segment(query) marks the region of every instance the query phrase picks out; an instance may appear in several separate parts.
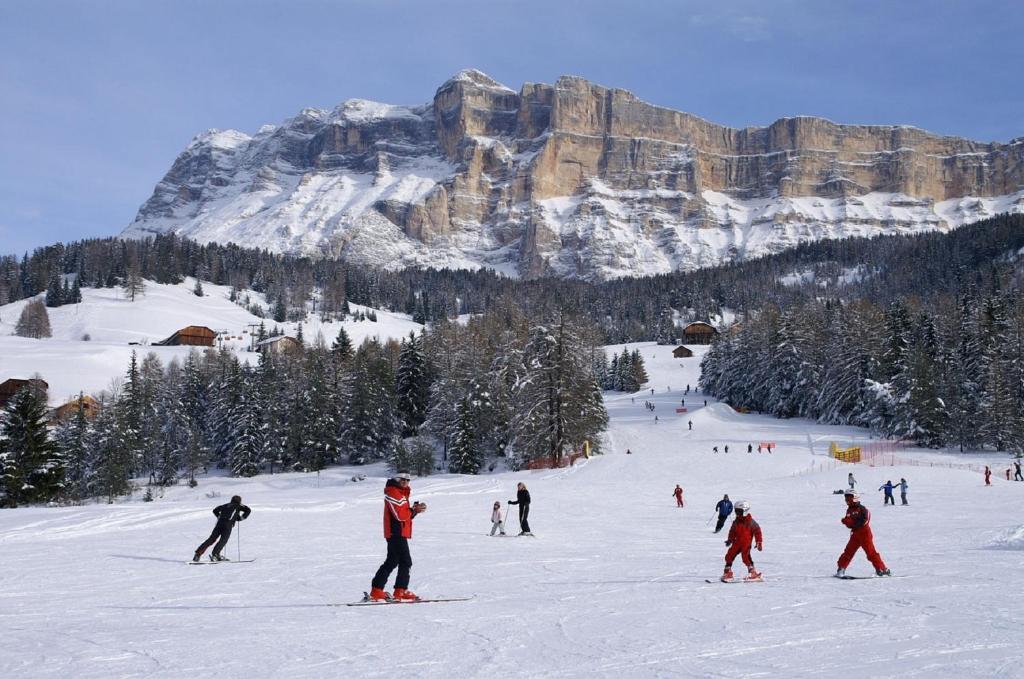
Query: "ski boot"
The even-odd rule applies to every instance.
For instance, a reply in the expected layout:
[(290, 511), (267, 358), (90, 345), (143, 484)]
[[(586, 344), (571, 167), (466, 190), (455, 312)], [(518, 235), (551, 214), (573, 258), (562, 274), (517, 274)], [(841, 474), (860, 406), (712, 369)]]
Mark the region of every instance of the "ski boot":
[(210, 559), (213, 562), (229, 561), (229, 559), (219, 554), (211, 554)]
[(883, 569), (876, 569), (876, 576), (882, 577), (883, 576), (891, 576), (892, 574), (890, 570), (891, 569), (885, 568)]
[(839, 577), (841, 578), (846, 576), (846, 569), (841, 567), (836, 570), (835, 577)]
[(198, 552), (195, 552), (193, 557), (192, 560), (194, 562), (200, 562), (201, 558), (201, 554), (197, 551)]
[(392, 596), (393, 599), (399, 601), (415, 601), (420, 598), (414, 593), (404, 588), (396, 588)]
[(734, 576), (733, 572), (730, 567), (726, 567), (723, 572), (721, 579), (722, 582), (729, 582), (733, 580)]
[(375, 587), (371, 587), (371, 591), (367, 596), (367, 601), (386, 601), (391, 599), (390, 595), (387, 592), (380, 588)]
[(748, 572), (748, 576), (744, 580), (751, 581), (758, 581), (763, 579), (762, 574), (755, 569), (756, 568), (751, 567)]

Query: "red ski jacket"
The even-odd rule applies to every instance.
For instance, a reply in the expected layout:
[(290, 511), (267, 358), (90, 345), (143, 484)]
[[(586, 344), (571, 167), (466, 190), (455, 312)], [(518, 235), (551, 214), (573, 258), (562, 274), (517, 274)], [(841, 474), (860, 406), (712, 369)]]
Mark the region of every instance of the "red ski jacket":
[(735, 545), (742, 550), (750, 549), (752, 541), (757, 545), (763, 545), (762, 533), (758, 523), (749, 514), (735, 519), (731, 527), (728, 535), (727, 544)]
[(411, 491), (409, 487), (404, 488), (396, 481), (392, 479), (387, 482), (385, 489), (385, 498), (383, 520), (384, 538), (388, 539), (394, 536), (400, 536), (406, 538), (412, 538), (412, 521), (416, 513), (410, 505), (409, 498)]
[(846, 515), (841, 521), (847, 527), (854, 531), (869, 527), (870, 519), (870, 512), (866, 507), (859, 503), (854, 503), (849, 506)]

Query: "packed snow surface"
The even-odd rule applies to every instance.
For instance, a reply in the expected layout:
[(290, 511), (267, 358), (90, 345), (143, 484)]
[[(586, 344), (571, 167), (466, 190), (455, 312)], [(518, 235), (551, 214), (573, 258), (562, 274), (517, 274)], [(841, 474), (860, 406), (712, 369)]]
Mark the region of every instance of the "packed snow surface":
[[(900, 456), (920, 464), (895, 467), (843, 466), (820, 456), (830, 441), (867, 440), (866, 431), (744, 414), (694, 392), (702, 349), (692, 359), (672, 360), (669, 348), (640, 344), (655, 393), (605, 394), (611, 418), (606, 453), (567, 469), (469, 476), (439, 475), (412, 481), (413, 498), (429, 503), (429, 511), (415, 520), (411, 589), (425, 597), (475, 596), (468, 602), (352, 608), (337, 605), (359, 599), (386, 552), (381, 530), (384, 467), (333, 469), (322, 474), (282, 474), (246, 480), (210, 475), (196, 489), (170, 488), (156, 501), (0, 511), (0, 629), (0, 676), (7, 677), (612, 677), (1021, 677), (1024, 594), (1015, 579), (1024, 564), (1022, 551), (991, 548), (999, 536), (1019, 531), (1022, 484), (1001, 480), (1006, 457), (905, 451)], [(757, 584), (708, 584), (722, 572), (723, 540), (708, 524), (723, 493), (749, 502), (764, 531), (765, 551), (753, 555), (767, 581)], [(830, 577), (849, 533), (839, 522), (846, 509), (834, 489), (843, 488), (852, 469), (873, 515), (876, 544), (897, 578), (842, 581)], [(215, 524), (210, 509), (238, 492), (254, 510), (225, 554), (257, 559), (253, 563), (190, 567), (186, 561)], [(491, 503), (512, 499), (521, 480), (533, 494), (530, 522), (537, 537), (488, 538)], [(883, 507), (879, 484), (904, 477), (909, 481), (909, 506)], [(986, 488), (979, 473), (928, 464), (990, 462), (998, 478)], [(677, 509), (671, 492), (677, 482), (685, 489), (686, 508)], [(849, 569), (856, 576), (871, 573), (861, 553)], [(757, 443), (775, 442), (775, 453), (756, 453)]]

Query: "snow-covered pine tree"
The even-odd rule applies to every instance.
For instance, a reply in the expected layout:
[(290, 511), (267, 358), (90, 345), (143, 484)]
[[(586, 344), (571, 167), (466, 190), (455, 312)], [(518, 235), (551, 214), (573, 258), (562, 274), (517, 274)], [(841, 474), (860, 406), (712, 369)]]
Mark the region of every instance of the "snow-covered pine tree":
[(54, 434), (54, 439), (64, 466), (64, 480), (63, 495), (73, 502), (79, 502), (88, 496), (92, 472), (93, 462), (91, 452), (87, 444), (90, 428), (83, 403), (84, 394), (80, 393), (78, 399), (78, 406), (71, 417), (58, 424)]
[(396, 379), (397, 408), (403, 422), (403, 436), (414, 436), (426, 418), (430, 389), (427, 372), (426, 360), (423, 353), (421, 339), (411, 332), (408, 338), (402, 342)]
[(239, 373), (240, 387), (239, 400), (234, 403), (229, 414), (231, 448), (229, 454), (229, 467), (235, 476), (250, 477), (258, 475), (266, 461), (266, 448), (265, 425), (261, 420), (254, 373), (247, 367), (243, 367)]
[(50, 278), (45, 295), (45, 306), (52, 308), (62, 306), (65, 302), (64, 291), (59, 271), (54, 270)]
[(394, 380), (389, 361), (382, 345), (375, 339), (365, 341), (354, 356), (352, 370), (346, 378), (345, 388), (348, 398), (342, 417), (341, 438), (341, 449), (351, 464), (360, 464), (376, 460), (392, 458), (400, 442), (401, 424), (393, 402)]
[(331, 351), (338, 362), (344, 363), (351, 359), (354, 353), (351, 341), (348, 334), (343, 326), (340, 326), (337, 337), (332, 345)]
[(5, 490), (5, 504), (13, 507), (25, 503), (49, 501), (56, 498), (62, 487), (64, 476), (64, 465), (58, 447), (50, 438), (47, 426), (47, 412), (44, 394), (29, 386), (16, 392), (3, 412), (0, 428), (0, 470)]
[(453, 473), (470, 474), (478, 474), (484, 465), (485, 456), (480, 444), (480, 433), (479, 428), (480, 416), (472, 395), (467, 394), (460, 403), (457, 409), (457, 417), (454, 436), (449, 454), (449, 471)]
[(123, 413), (119, 413), (119, 396), (115, 394), (101, 400), (101, 406), (94, 420), (87, 445), (93, 452), (95, 463), (95, 471), (93, 493), (107, 496), (108, 503), (112, 503), (116, 497), (127, 494), (131, 491), (131, 477), (132, 463), (130, 442), (124, 440), (123, 436), (126, 429), (123, 425)]

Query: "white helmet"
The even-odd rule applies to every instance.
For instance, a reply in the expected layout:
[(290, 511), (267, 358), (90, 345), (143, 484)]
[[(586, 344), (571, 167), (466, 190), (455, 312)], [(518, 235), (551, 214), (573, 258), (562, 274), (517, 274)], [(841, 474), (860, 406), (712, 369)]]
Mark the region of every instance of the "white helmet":
[(850, 489), (844, 492), (844, 496), (852, 497), (856, 501), (860, 501), (860, 493), (852, 489)]
[(741, 511), (745, 513), (749, 513), (750, 507), (750, 502), (743, 500), (737, 502), (734, 506), (735, 510)]

